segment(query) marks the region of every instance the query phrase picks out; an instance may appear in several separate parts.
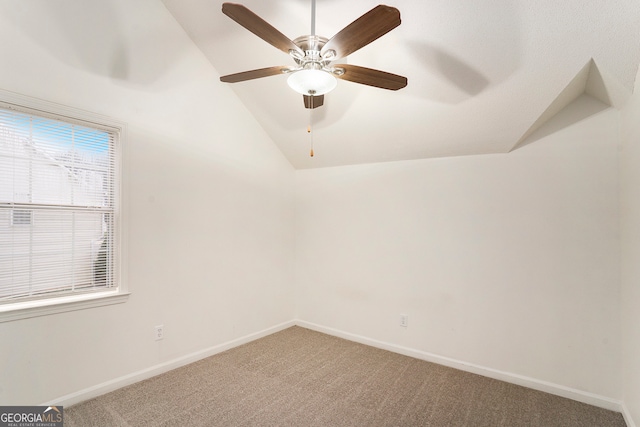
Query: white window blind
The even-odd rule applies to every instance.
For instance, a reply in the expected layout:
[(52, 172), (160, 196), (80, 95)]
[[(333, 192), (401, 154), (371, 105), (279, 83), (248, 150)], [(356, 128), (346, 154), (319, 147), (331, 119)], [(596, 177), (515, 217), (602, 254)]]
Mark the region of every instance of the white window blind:
[(115, 271), (117, 241), (116, 224), (117, 159), (118, 129), (0, 103), (0, 304), (25, 300), (72, 295), (118, 287)]

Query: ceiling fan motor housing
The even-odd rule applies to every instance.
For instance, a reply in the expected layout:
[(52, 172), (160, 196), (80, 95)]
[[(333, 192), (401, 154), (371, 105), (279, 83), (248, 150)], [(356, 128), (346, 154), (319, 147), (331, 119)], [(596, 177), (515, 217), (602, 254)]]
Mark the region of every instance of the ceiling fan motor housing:
[(298, 51), (290, 50), (290, 54), (298, 65), (304, 68), (310, 68), (320, 69), (324, 67), (329, 61), (324, 60), (321, 54), (321, 50), (328, 40), (327, 38), (316, 36), (301, 36), (292, 41), (305, 53), (303, 57)]
[(329, 50), (323, 54), (322, 49), (329, 40), (325, 37), (314, 35), (307, 35), (296, 38), (293, 42), (305, 53), (303, 57), (298, 51), (290, 50), (290, 54), (301, 69), (316, 70), (320, 70), (340, 76), (344, 73), (344, 69), (337, 67), (330, 67), (329, 65), (337, 53), (333, 50)]

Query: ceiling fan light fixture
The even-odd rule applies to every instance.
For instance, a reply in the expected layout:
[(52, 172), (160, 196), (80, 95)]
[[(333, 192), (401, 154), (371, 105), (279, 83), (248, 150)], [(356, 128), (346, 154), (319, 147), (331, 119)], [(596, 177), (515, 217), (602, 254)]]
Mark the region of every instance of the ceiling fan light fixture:
[(301, 94), (306, 95), (318, 96), (326, 94), (335, 88), (337, 84), (337, 79), (330, 73), (322, 70), (314, 69), (305, 69), (291, 73), (287, 80), (288, 85), (295, 91)]

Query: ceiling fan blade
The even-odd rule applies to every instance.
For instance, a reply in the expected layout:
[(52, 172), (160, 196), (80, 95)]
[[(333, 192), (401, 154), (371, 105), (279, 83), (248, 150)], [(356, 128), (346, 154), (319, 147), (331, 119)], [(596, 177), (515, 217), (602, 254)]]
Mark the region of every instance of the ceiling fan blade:
[(242, 26), (273, 46), (288, 54), (292, 50), (304, 57), (304, 52), (287, 37), (279, 31), (257, 15), (244, 6), (239, 4), (229, 3), (223, 3), (222, 8), (222, 12)]
[(222, 76), (220, 78), (221, 81), (227, 83), (234, 83), (276, 75), (285, 73), (293, 70), (296, 67), (282, 66), (275, 66), (266, 68), (252, 70), (228, 75)]
[(407, 85), (408, 81), (406, 77), (377, 70), (348, 64), (340, 64), (335, 67), (344, 69), (344, 74), (335, 76), (338, 78), (356, 83), (367, 85), (390, 90), (397, 90), (403, 88)]
[(332, 50), (336, 52), (335, 59), (346, 56), (365, 46), (400, 25), (401, 22), (399, 10), (393, 7), (383, 5), (379, 5), (374, 8), (357, 19), (335, 35), (323, 46), (321, 52), (324, 57), (328, 51)]
[(324, 95), (315, 96), (303, 95), (303, 97), (305, 108), (310, 109), (314, 109), (319, 107), (323, 105), (324, 101)]

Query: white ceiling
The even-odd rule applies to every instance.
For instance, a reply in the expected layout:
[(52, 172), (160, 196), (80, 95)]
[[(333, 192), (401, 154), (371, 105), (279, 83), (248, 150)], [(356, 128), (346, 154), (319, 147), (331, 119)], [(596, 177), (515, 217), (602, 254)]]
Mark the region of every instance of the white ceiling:
[[(311, 111), (304, 108), (301, 96), (288, 88), (284, 74), (229, 85), (296, 169), (436, 157), (508, 152), (527, 143), (527, 137), (579, 96), (586, 93), (607, 106), (619, 107), (631, 93), (640, 60), (640, 0), (566, 0), (486, 0), (482, 1), (422, 0), (391, 0), (384, 3), (400, 9), (402, 25), (348, 57), (348, 63), (402, 75), (408, 77), (408, 86), (398, 91), (389, 91), (340, 80), (336, 89), (325, 96), (324, 106)], [(169, 10), (221, 75), (279, 65), (295, 65), (289, 56), (260, 39), (223, 14), (221, 0), (162, 0)], [(243, 0), (244, 5), (292, 39), (311, 32), (311, 0)], [(329, 38), (379, 3), (371, 0), (355, 1), (317, 0), (316, 34)], [(311, 138), (306, 132), (309, 120), (313, 122), (314, 158), (309, 157)]]

